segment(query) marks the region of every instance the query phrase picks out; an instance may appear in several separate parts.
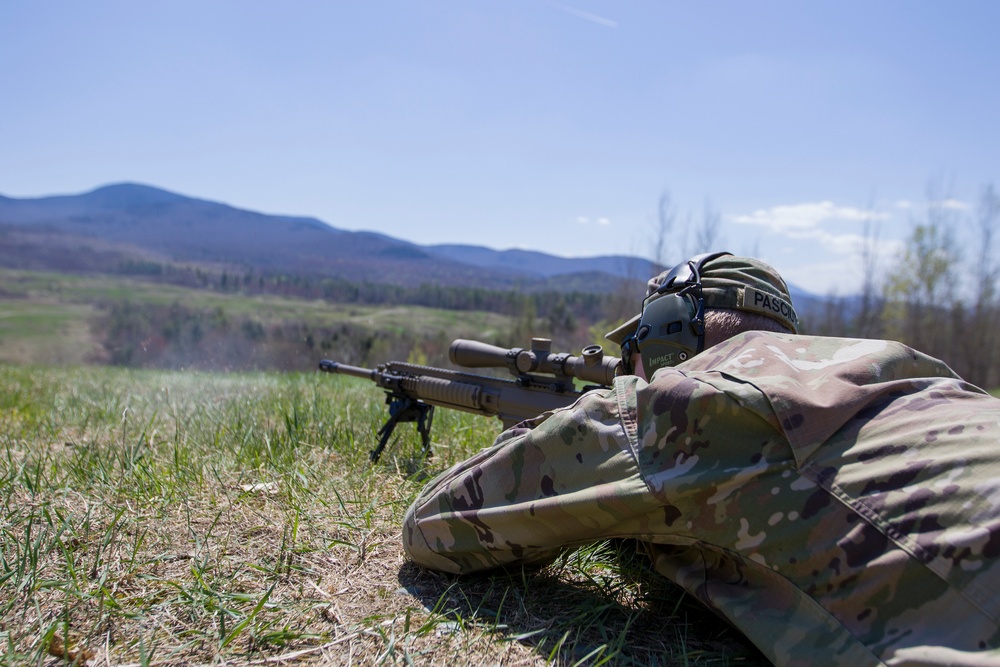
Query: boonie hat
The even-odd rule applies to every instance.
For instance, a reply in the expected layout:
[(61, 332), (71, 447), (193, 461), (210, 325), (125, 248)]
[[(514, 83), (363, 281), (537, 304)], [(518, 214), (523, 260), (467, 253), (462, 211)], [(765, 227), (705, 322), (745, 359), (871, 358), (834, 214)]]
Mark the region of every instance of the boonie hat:
[[(779, 322), (795, 334), (798, 329), (798, 321), (786, 283), (773, 267), (756, 259), (724, 255), (705, 263), (700, 270), (705, 309), (732, 309), (761, 314)], [(636, 330), (641, 317), (640, 313), (604, 336), (618, 345)], [(646, 296), (650, 296), (658, 289), (669, 274), (669, 269), (648, 280)]]

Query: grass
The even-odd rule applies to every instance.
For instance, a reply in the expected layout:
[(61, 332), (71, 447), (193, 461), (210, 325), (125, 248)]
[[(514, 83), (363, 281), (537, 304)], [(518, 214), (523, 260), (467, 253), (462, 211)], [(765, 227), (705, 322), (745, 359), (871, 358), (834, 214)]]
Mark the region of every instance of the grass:
[(19, 363), (80, 364), (97, 351), (96, 343), (92, 338), (88, 323), (95, 315), (94, 308), (84, 304), (64, 304), (0, 299), (0, 362)]
[(295, 662), (310, 664), (742, 664), (763, 662), (746, 642), (647, 568), (628, 543), (594, 545), (537, 571), (458, 578), (422, 570), (405, 560), (398, 537), (402, 514), (428, 475), (490, 443), (499, 423), (455, 412), (438, 411), (434, 436), (435, 455), (427, 464), (414, 458), (419, 440), (408, 427), (375, 467), (367, 461), (385, 410), (380, 391), (358, 380), (317, 374), (209, 374), (78, 367), (69, 368), (0, 366), (0, 581), (0, 664), (80, 663), (125, 665), (256, 664)]

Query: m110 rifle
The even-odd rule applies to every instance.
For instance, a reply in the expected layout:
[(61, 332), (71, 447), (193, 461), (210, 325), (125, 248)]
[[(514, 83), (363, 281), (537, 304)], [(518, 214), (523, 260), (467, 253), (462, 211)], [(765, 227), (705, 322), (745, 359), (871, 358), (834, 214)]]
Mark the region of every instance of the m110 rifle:
[[(421, 437), (424, 455), (430, 455), (430, 434), (435, 406), (498, 417), (506, 428), (545, 412), (570, 405), (588, 390), (608, 387), (621, 371), (621, 359), (605, 355), (599, 344), (585, 347), (580, 356), (551, 352), (551, 340), (542, 338), (534, 338), (530, 349), (518, 348), (506, 349), (477, 341), (455, 339), (448, 350), (451, 363), (468, 368), (507, 368), (515, 379), (497, 378), (465, 372), (393, 361), (369, 369), (323, 360), (318, 364), (321, 371), (369, 379), (385, 390), (390, 417), (379, 431), (379, 444), (370, 453), (370, 461), (377, 462), (398, 423), (414, 422)], [(581, 389), (575, 387), (574, 378), (589, 384)]]

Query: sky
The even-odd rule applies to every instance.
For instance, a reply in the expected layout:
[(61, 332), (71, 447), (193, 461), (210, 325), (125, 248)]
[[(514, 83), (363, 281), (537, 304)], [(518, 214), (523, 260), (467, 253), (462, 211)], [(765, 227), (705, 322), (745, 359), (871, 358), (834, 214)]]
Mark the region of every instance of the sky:
[(946, 206), (963, 226), (973, 215), (980, 190), (1000, 180), (1000, 38), (1000, 3), (995, 0), (762, 1), (582, 0), (299, 0), (43, 1), (2, 0), (0, 12), (0, 194), (15, 198), (80, 193), (111, 183), (136, 182), (264, 213), (311, 216), (341, 229), (370, 230), (422, 244), (455, 243), (536, 250), (572, 257), (654, 254), (660, 197), (669, 192), (674, 223), (661, 259), (673, 264), (695, 251), (695, 231), (709, 210), (721, 220), (714, 248), (755, 255), (775, 265), (790, 282), (821, 295), (857, 292), (862, 275), (858, 249), (866, 228), (879, 245), (880, 266), (887, 266), (929, 205)]

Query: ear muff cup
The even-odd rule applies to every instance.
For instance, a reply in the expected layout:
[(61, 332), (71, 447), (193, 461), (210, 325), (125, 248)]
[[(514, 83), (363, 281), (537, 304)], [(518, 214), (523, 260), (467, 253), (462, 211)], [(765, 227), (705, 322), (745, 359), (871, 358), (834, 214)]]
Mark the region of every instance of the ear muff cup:
[(645, 304), (636, 334), (636, 348), (641, 353), (643, 366), (648, 378), (657, 369), (667, 366), (674, 366), (699, 353), (702, 338), (694, 323), (697, 312), (697, 305), (693, 296), (689, 294), (667, 294)]

